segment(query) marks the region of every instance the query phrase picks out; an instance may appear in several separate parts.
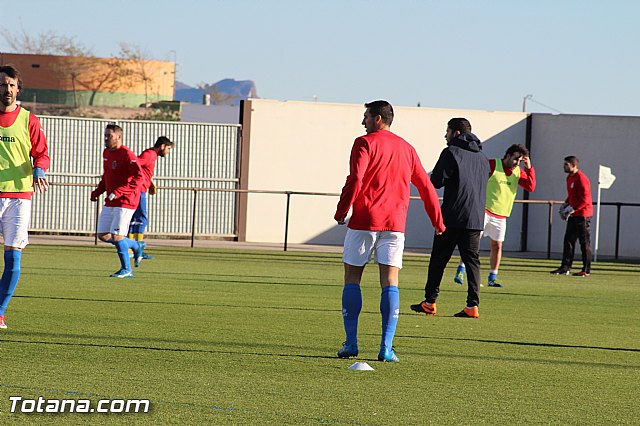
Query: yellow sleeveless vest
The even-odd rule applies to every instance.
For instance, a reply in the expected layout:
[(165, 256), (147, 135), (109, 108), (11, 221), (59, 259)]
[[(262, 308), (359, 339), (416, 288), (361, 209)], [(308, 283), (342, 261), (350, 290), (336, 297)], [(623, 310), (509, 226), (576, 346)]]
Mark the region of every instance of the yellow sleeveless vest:
[(21, 108), (15, 121), (10, 127), (5, 128), (0, 126), (0, 192), (33, 192), (33, 169), (30, 154), (32, 148), (29, 131), (29, 111)]
[(517, 191), (521, 171), (520, 167), (515, 167), (511, 175), (507, 177), (504, 171), (501, 159), (496, 159), (496, 166), (494, 172), (488, 182), (486, 194), (486, 209), (495, 214), (506, 217), (510, 216)]

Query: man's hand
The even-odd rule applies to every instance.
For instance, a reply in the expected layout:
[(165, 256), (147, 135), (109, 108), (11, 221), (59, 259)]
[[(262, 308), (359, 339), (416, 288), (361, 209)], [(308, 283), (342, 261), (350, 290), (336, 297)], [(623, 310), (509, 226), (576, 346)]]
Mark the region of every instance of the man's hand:
[(341, 218), (335, 218), (334, 216), (334, 218), (338, 224), (339, 225), (345, 225), (346, 221), (346, 216)]
[(43, 169), (39, 167), (34, 167), (33, 172), (33, 183), (34, 189), (41, 193), (48, 190), (49, 184), (47, 180), (46, 175)]
[(531, 164), (531, 162), (529, 156), (525, 156), (522, 158), (522, 162), (524, 166), (524, 168), (528, 170), (529, 169), (532, 167)]
[(90, 201), (94, 202), (98, 200), (99, 194), (96, 194), (96, 191), (92, 191), (90, 195)]

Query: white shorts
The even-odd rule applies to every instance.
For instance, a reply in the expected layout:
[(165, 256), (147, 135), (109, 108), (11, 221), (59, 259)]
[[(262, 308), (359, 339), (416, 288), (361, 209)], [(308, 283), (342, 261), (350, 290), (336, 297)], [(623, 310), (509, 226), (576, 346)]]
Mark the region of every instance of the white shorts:
[(405, 238), (404, 233), (388, 231), (373, 231), (348, 229), (345, 237), (343, 259), (344, 263), (354, 266), (364, 266), (369, 262), (374, 252), (374, 263), (387, 265), (402, 268), (402, 260)]
[(126, 236), (128, 233), (130, 221), (136, 209), (131, 209), (119, 207), (110, 207), (104, 206), (101, 211), (98, 222), (97, 232), (100, 234), (110, 233), (116, 235)]
[(21, 249), (25, 248), (28, 244), (28, 227), (30, 222), (31, 212), (31, 200), (24, 199), (4, 198), (0, 198), (0, 212), (1, 230), (5, 246), (12, 247), (17, 247)]
[(492, 240), (501, 242), (505, 239), (507, 223), (506, 225), (506, 218), (499, 218), (492, 216), (485, 212), (484, 221), (484, 225), (483, 236), (489, 237)]

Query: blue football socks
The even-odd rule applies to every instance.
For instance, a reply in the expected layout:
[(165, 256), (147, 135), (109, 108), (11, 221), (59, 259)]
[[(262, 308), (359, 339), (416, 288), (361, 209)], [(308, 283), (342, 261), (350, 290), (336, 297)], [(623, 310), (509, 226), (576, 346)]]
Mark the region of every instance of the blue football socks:
[(344, 284), (342, 296), (342, 312), (347, 345), (357, 345), (358, 318), (362, 307), (362, 298), (360, 286), (359, 284)]
[(5, 311), (17, 285), (20, 276), (21, 250), (6, 250), (4, 253), (4, 271), (0, 283), (0, 315), (4, 316)]
[(129, 249), (129, 245), (126, 238), (120, 241), (116, 241), (113, 243), (116, 248), (119, 259), (121, 264), (121, 268), (130, 271), (131, 267), (129, 255), (128, 251)]
[(490, 272), (488, 276), (488, 281), (491, 282), (496, 280), (497, 278), (497, 273), (491, 272)]
[(380, 303), (380, 310), (382, 317), (382, 327), (381, 348), (385, 347), (391, 350), (393, 340), (398, 322), (400, 302), (399, 294), (399, 290), (397, 286), (387, 286), (382, 289)]

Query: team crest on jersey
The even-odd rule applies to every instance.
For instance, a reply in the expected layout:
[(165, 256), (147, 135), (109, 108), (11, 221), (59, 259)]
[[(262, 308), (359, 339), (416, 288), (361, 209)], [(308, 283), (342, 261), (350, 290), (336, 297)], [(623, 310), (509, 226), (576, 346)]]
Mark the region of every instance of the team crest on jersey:
[(112, 169), (114, 169), (114, 171), (117, 167), (117, 161), (114, 160), (112, 163)]

